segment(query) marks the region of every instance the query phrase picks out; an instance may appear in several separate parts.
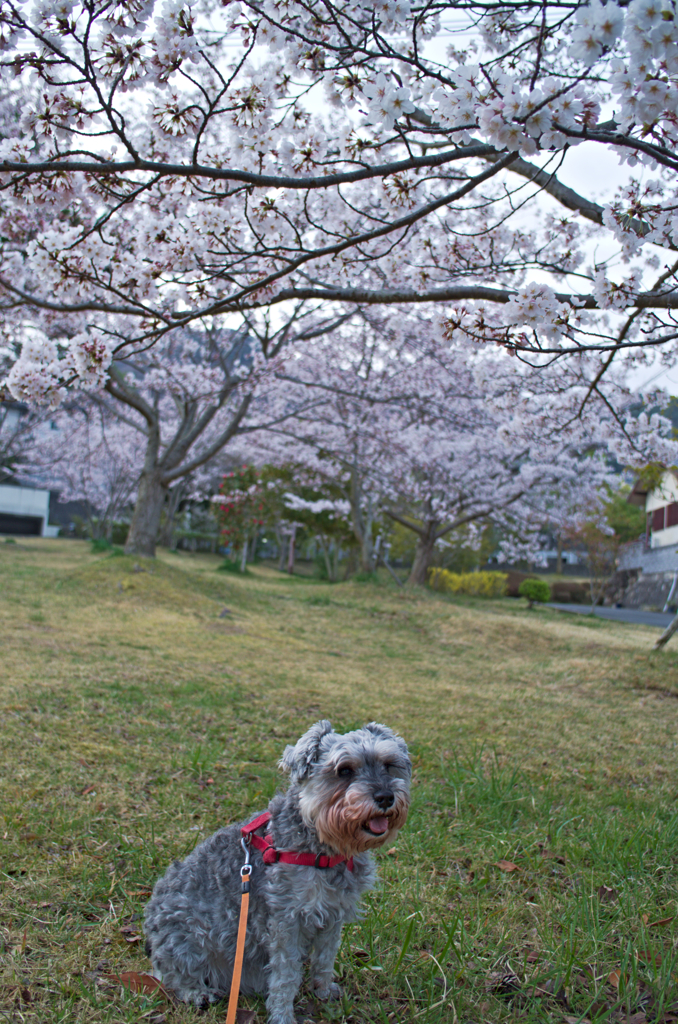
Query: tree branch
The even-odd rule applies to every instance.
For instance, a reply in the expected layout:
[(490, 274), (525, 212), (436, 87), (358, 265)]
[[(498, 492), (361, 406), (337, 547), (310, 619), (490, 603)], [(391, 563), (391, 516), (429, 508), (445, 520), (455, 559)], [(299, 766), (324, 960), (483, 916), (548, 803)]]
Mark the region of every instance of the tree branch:
[(245, 396), (228, 426), (207, 449), (191, 461), (162, 474), (162, 484), (167, 487), (172, 481), (188, 474), (202, 465), (219, 452), (224, 445), (238, 432), (238, 428), (247, 412), (253, 396), (250, 394)]
[(488, 153), (497, 153), (489, 144), (477, 143), (469, 146), (452, 148), (441, 153), (399, 160), (351, 171), (305, 177), (257, 173), (233, 169), (225, 169), (196, 164), (173, 164), (141, 159), (121, 161), (98, 160), (93, 154), (91, 160), (53, 159), (33, 163), (4, 160), (0, 160), (0, 172), (17, 173), (22, 177), (50, 173), (83, 173), (98, 176), (116, 176), (135, 171), (146, 171), (156, 175), (187, 178), (203, 178), (220, 181), (235, 181), (263, 188), (308, 189), (312, 190), (387, 176), (416, 168), (434, 168), (462, 159), (483, 157)]
[(122, 374), (114, 363), (110, 368), (108, 380), (104, 388), (114, 398), (135, 409), (143, 416), (151, 428), (157, 426), (158, 417), (156, 411), (134, 390), (128, 387)]

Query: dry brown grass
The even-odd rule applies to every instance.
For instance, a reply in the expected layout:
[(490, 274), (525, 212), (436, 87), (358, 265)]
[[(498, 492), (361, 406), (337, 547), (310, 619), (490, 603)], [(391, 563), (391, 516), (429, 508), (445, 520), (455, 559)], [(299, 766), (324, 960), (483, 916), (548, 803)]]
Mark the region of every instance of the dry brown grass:
[[(615, 853), (616, 832), (673, 835), (678, 778), (678, 659), (675, 651), (650, 652), (656, 630), (523, 609), (522, 602), (451, 601), (430, 593), (401, 593), (387, 584), (320, 584), (257, 568), (249, 579), (215, 572), (216, 558), (166, 554), (137, 572), (132, 558), (92, 555), (84, 542), (28, 540), (0, 547), (0, 786), (0, 947), (2, 963), (0, 1010), (8, 1020), (91, 1022), (194, 1019), (188, 1007), (165, 1007), (106, 985), (110, 971), (147, 968), (135, 935), (147, 890), (172, 857), (189, 850), (203, 834), (264, 804), (279, 781), (274, 767), (284, 745), (320, 716), (344, 729), (371, 719), (384, 720), (405, 735), (416, 759), (415, 807), (396, 854), (382, 859), (385, 890), (373, 898), (369, 920), (349, 933), (340, 958), (349, 999), (330, 1019), (452, 1020), (449, 997), (441, 1007), (438, 976), (455, 985), (458, 1018), (489, 1013), (497, 1018), (563, 1016), (562, 1004), (508, 1002), (487, 983), (493, 969), (521, 949), (549, 946), (549, 970), (560, 971), (558, 920), (571, 920), (578, 958), (592, 957), (578, 899), (588, 882), (635, 878), (624, 913), (638, 919), (640, 905), (667, 916), (668, 869), (655, 878), (655, 857), (642, 877)], [(529, 858), (539, 845), (555, 849), (570, 842), (569, 867), (545, 874), (544, 864), (508, 877), (490, 867), (498, 857)], [(621, 960), (629, 925), (611, 925), (594, 949), (603, 962)], [(368, 947), (369, 959), (354, 959), (355, 946)], [(567, 1012), (585, 1012), (572, 994)], [(618, 1012), (609, 1000), (594, 1016)]]

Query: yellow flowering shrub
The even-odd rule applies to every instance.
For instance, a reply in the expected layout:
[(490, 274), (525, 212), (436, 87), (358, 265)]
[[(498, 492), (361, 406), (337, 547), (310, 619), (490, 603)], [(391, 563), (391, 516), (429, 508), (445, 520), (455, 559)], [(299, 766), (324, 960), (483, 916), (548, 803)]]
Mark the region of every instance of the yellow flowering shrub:
[(506, 596), (508, 575), (502, 572), (482, 571), (478, 572), (456, 573), (440, 568), (429, 569), (429, 584), (433, 589), (445, 592), (487, 598), (496, 598)]

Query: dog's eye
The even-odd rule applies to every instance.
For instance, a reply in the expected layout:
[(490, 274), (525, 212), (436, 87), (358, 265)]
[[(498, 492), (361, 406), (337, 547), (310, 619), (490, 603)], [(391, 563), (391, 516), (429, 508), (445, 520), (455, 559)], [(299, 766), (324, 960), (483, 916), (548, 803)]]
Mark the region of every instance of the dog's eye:
[(350, 766), (346, 765), (342, 765), (337, 768), (337, 775), (340, 777), (348, 777), (353, 774), (353, 770)]
[(396, 765), (389, 763), (384, 765), (385, 769), (390, 776), (396, 775), (398, 771)]

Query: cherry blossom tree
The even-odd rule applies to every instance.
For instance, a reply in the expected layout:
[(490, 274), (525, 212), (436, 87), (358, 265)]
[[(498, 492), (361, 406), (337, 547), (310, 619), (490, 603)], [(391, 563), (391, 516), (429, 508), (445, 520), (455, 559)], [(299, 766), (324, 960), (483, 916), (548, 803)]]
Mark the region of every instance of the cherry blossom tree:
[(249, 544), (257, 530), (263, 525), (271, 513), (271, 491), (267, 486), (267, 474), (252, 465), (245, 464), (224, 475), (219, 490), (219, 494), (213, 498), (216, 504), (217, 517), (221, 526), (221, 533), (225, 541), (240, 549), (240, 571), (245, 572)]
[[(41, 418), (34, 411), (31, 415), (27, 406), (12, 400), (3, 401), (0, 398), (0, 484), (13, 479), (19, 467), (26, 448), (31, 444), (36, 424)], [(0, 345), (0, 378), (10, 369), (16, 357), (16, 352), (12, 350), (12, 345)]]
[(294, 481), (280, 494), (283, 513), (288, 521), (282, 520), (291, 536), (290, 549), (293, 558), (295, 528), (301, 527), (317, 544), (322, 554), (326, 575), (329, 582), (337, 582), (339, 573), (339, 560), (342, 553), (355, 545), (350, 524), (350, 504), (343, 499), (341, 488), (325, 477), (320, 477), (303, 466), (284, 467)]
[[(127, 553), (153, 557), (164, 510), (169, 525), (184, 490), (182, 482), (191, 481), (190, 491), (202, 491), (214, 472), (214, 465), (236, 438), (256, 430), (261, 425), (257, 418), (277, 360), (288, 341), (300, 344), (333, 329), (343, 318), (324, 316), (313, 307), (306, 309), (299, 303), (281, 325), (273, 328), (267, 316), (249, 316), (238, 329), (190, 328), (168, 335), (148, 351), (139, 351), (117, 360), (99, 378), (99, 391), (81, 393), (80, 401), (70, 400), (60, 421), (59, 438), (73, 432), (74, 443), (83, 440), (81, 465), (77, 466), (76, 449), (69, 443), (67, 459), (52, 444), (36, 455), (39, 466), (51, 460), (57, 473), (67, 471), (66, 489), (75, 497), (77, 477), (82, 483), (80, 498), (90, 502), (92, 459), (97, 462), (100, 443), (102, 460), (106, 450), (115, 450), (103, 435), (93, 442), (81, 424), (80, 413), (89, 404), (86, 421), (96, 420), (93, 410), (97, 408), (106, 423), (119, 423), (120, 430), (116, 437), (129, 443), (129, 493), (134, 493), (134, 509), (125, 549)], [(114, 456), (109, 469), (95, 468), (108, 480), (118, 472)], [(283, 413), (270, 412), (263, 422), (272, 423)], [(37, 346), (33, 335), (24, 344), (24, 348)], [(72, 429), (67, 426), (68, 416), (74, 419)]]
[(631, 412), (639, 397), (628, 389), (621, 374), (609, 371), (592, 400), (589, 395), (597, 363), (583, 355), (568, 364), (568, 373), (526, 370), (505, 354), (470, 352), (468, 343), (450, 340), (439, 326), (421, 316), (373, 316), (347, 324), (328, 341), (288, 362), (277, 378), (286, 384), (288, 400), (299, 403), (299, 389), (320, 397), (275, 429), (274, 440), (268, 442), (267, 457), (304, 459), (308, 467), (342, 489), (351, 509), (352, 526), (362, 551), (361, 568), (374, 569), (374, 520), (383, 514), (417, 534), (417, 550), (409, 582), (424, 584), (436, 544), (454, 531), (470, 524), (492, 522), (524, 550), (538, 547), (538, 537), (556, 495), (563, 509), (592, 499), (610, 475), (609, 455), (627, 464), (644, 464), (674, 449), (661, 435), (670, 426), (659, 418)]
[(33, 446), (36, 429), (37, 431), (45, 418), (38, 413), (29, 411), (27, 407), (15, 402), (0, 402), (0, 484), (13, 480), (20, 474), (27, 450)]
[[(659, 347), (671, 359), (676, 332), (678, 88), (678, 17), (674, 0), (631, 0), (627, 3), (486, 0), (325, 0), (312, 8), (304, 1), (130, 0), (41, 0), (32, 4), (1, 0), (0, 21), (4, 91), (0, 109), (0, 304), (5, 322), (37, 332), (8, 376), (11, 393), (54, 402), (70, 383), (95, 389), (123, 353), (136, 352), (208, 318), (221, 322), (247, 309), (309, 299), (367, 305), (436, 303), (451, 338), (496, 344), (536, 363), (592, 351), (601, 377), (625, 355)], [(558, 178), (568, 150), (582, 143), (614, 153), (630, 167), (628, 183), (605, 205), (575, 191)], [(625, 263), (590, 261), (590, 236), (616, 245)], [(463, 46), (456, 46), (445, 21), (451, 14), (464, 24)]]
[[(395, 408), (391, 404), (397, 395), (408, 396), (412, 381), (403, 381), (404, 393), (399, 390), (406, 364), (402, 342), (390, 353), (383, 343), (384, 325), (378, 317), (356, 314), (334, 333), (332, 341), (324, 340), (306, 350), (298, 348), (275, 375), (280, 387), (273, 394), (279, 424), (256, 437), (261, 459), (294, 466), (297, 477), (323, 491), (328, 499), (343, 502), (353, 535), (360, 551), (360, 567), (363, 572), (373, 572), (375, 560), (375, 528), (380, 512), (380, 492), (371, 469), (379, 461), (390, 427), (397, 429)], [(415, 353), (417, 368), (423, 372), (422, 358)]]
[(58, 490), (60, 501), (80, 501), (85, 514), (91, 536), (110, 539), (112, 523), (127, 514), (136, 499), (145, 446), (143, 434), (131, 424), (111, 415), (101, 406), (87, 400), (79, 403), (72, 402), (52, 414), (48, 422), (42, 424), (22, 453), (22, 477), (28, 481)]

